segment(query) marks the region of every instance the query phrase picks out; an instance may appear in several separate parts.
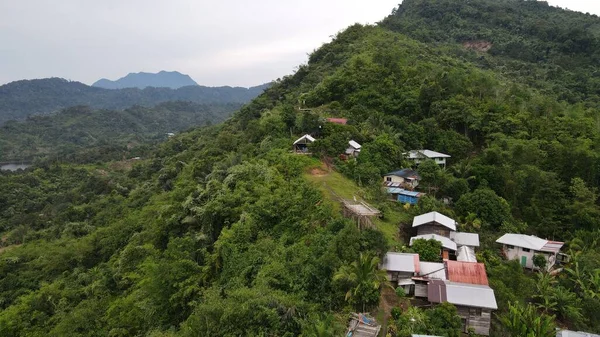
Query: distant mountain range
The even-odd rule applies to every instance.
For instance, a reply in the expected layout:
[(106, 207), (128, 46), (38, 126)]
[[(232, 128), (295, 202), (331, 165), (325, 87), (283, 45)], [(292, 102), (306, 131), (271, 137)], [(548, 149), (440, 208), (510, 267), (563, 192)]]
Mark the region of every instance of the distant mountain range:
[(48, 79), (25, 80), (12, 82), (0, 87), (0, 124), (10, 120), (22, 120), (31, 115), (41, 115), (51, 113), (67, 107), (79, 105), (89, 106), (95, 109), (125, 109), (134, 105), (151, 106), (164, 102), (173, 101), (186, 101), (208, 105), (217, 104), (239, 103), (243, 104), (248, 102), (263, 92), (270, 84), (247, 88), (226, 86), (222, 87), (210, 87), (195, 85), (187, 86), (176, 89), (166, 88), (147, 87), (143, 89), (136, 88), (116, 89), (107, 89), (85, 85), (79, 82), (70, 81), (60, 78), (46, 78)]
[(180, 73), (176, 71), (171, 72), (163, 71), (156, 73), (149, 73), (143, 72), (135, 73), (131, 73), (115, 81), (108, 80), (103, 78), (92, 84), (92, 86), (101, 88), (110, 89), (137, 88), (143, 89), (147, 87), (166, 88), (176, 89), (187, 86), (197, 86), (198, 84), (188, 75)]

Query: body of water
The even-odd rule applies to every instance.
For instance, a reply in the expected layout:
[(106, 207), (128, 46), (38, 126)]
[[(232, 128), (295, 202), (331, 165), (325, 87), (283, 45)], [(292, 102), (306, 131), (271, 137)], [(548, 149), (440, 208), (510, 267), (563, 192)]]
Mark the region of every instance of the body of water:
[(32, 165), (26, 164), (9, 164), (11, 163), (7, 164), (0, 165), (0, 170), (3, 171), (12, 171), (23, 170), (31, 166)]

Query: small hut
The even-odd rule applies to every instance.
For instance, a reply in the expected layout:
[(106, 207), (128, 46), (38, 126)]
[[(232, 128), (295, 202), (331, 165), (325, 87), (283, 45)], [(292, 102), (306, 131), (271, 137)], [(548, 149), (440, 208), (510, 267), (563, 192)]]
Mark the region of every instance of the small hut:
[(305, 134), (305, 135), (296, 140), (293, 144), (293, 148), (294, 152), (308, 154), (309, 152), (308, 145), (311, 144), (317, 140), (311, 136), (307, 134)]
[(381, 212), (374, 208), (363, 202), (343, 200), (343, 215), (348, 218), (356, 220), (359, 228), (369, 228), (374, 227), (371, 217), (380, 216)]

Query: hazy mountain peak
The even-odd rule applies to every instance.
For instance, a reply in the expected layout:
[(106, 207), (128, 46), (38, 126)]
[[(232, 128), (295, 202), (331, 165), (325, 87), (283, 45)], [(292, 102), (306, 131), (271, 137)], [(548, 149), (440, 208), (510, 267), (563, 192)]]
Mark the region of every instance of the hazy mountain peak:
[(176, 71), (165, 71), (163, 70), (157, 73), (140, 72), (127, 74), (126, 76), (114, 81), (104, 78), (97, 81), (91, 86), (109, 89), (134, 88), (159, 87), (165, 87), (175, 89), (186, 86), (193, 86), (198, 85), (190, 76)]

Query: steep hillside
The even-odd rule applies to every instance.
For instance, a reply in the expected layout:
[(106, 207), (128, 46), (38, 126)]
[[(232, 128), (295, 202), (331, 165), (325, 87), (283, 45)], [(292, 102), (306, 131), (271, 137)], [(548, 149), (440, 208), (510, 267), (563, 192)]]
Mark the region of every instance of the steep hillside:
[(131, 73), (117, 80), (113, 81), (106, 79), (101, 79), (92, 84), (93, 87), (98, 87), (108, 89), (137, 88), (142, 89), (148, 87), (154, 87), (159, 88), (164, 87), (174, 89), (186, 86), (194, 86), (199, 85), (188, 75), (182, 74), (176, 71), (171, 72), (163, 71), (156, 73), (149, 73), (143, 72), (135, 73)]
[(78, 105), (90, 106), (95, 109), (124, 109), (135, 105), (150, 106), (169, 101), (188, 101), (206, 105), (235, 103), (242, 104), (249, 101), (261, 93), (269, 85), (263, 85), (251, 88), (188, 86), (177, 89), (148, 87), (144, 89), (132, 88), (113, 90), (91, 87), (81, 83), (57, 78), (19, 81), (0, 86), (0, 124), (10, 120), (22, 120), (29, 116), (46, 114), (65, 108)]
[(600, 20), (598, 16), (564, 10), (549, 6), (546, 1), (485, 0), (471, 1), (437, 0), (405, 0), (401, 6), (382, 22), (383, 26), (427, 43), (459, 43), (468, 48), (484, 51), (496, 58), (486, 57), (486, 53), (473, 53), (469, 56), (456, 50), (457, 56), (466, 57), (483, 69), (492, 69), (509, 77), (516, 77), (527, 84), (572, 103), (583, 101), (596, 108), (598, 107), (600, 84), (599, 70), (600, 58)]
[(22, 122), (10, 121), (0, 127), (0, 162), (30, 162), (41, 159), (59, 159), (71, 162), (95, 162), (99, 160), (119, 159), (123, 157), (137, 157), (148, 151), (148, 145), (167, 140), (167, 133), (176, 133), (199, 126), (220, 123), (241, 107), (237, 104), (202, 105), (188, 102), (167, 102), (152, 108), (136, 106), (121, 111), (109, 110), (93, 110), (88, 107), (78, 106), (65, 109), (53, 115), (30, 117)]
[[(598, 204), (600, 127), (595, 98), (576, 94), (567, 100), (543, 89), (550, 81), (534, 82), (517, 67), (512, 77), (505, 68), (481, 67), (481, 55), (458, 44), (421, 42), (382, 26), (353, 25), (311, 54), (308, 63), (276, 83), (222, 124), (179, 134), (157, 147), (151, 156), (128, 169), (114, 163), (87, 165), (45, 164), (21, 174), (0, 174), (0, 186), (6, 187), (0, 198), (0, 228), (4, 250), (0, 254), (0, 336), (340, 336), (350, 311), (369, 311), (381, 318), (390, 336), (430, 335), (459, 336), (461, 322), (453, 306), (444, 305), (428, 310), (409, 305), (409, 299), (400, 298), (403, 307), (379, 308), (381, 274), (376, 272), (377, 258), (389, 249), (407, 251), (405, 244), (413, 216), (435, 209), (458, 220), (460, 229), (479, 233), (481, 244), (477, 259), (484, 263), (499, 306), (492, 316), (492, 336), (554, 336), (556, 326), (599, 333), (600, 281), (600, 208)], [(564, 241), (572, 261), (557, 275), (525, 272), (516, 261), (505, 261), (495, 240), (506, 232), (520, 232)], [(390, 201), (381, 192), (381, 175), (407, 165), (402, 153), (423, 147), (452, 154), (446, 171), (427, 161), (417, 168), (422, 177), (420, 188), (428, 194), (413, 208)], [(383, 213), (373, 228), (361, 229), (340, 214), (336, 198), (362, 198)], [(291, 153), (292, 141), (308, 132), (318, 139), (310, 148), (313, 157)], [(357, 160), (337, 160), (351, 138), (363, 145)], [(491, 64), (511, 64), (504, 56), (484, 55)], [(324, 117), (347, 117), (347, 125), (324, 123)], [(398, 11), (413, 11), (417, 2), (406, 1)], [(501, 2), (519, 9), (521, 1)], [(546, 67), (527, 63), (534, 72)], [(326, 165), (336, 172), (326, 177)]]

